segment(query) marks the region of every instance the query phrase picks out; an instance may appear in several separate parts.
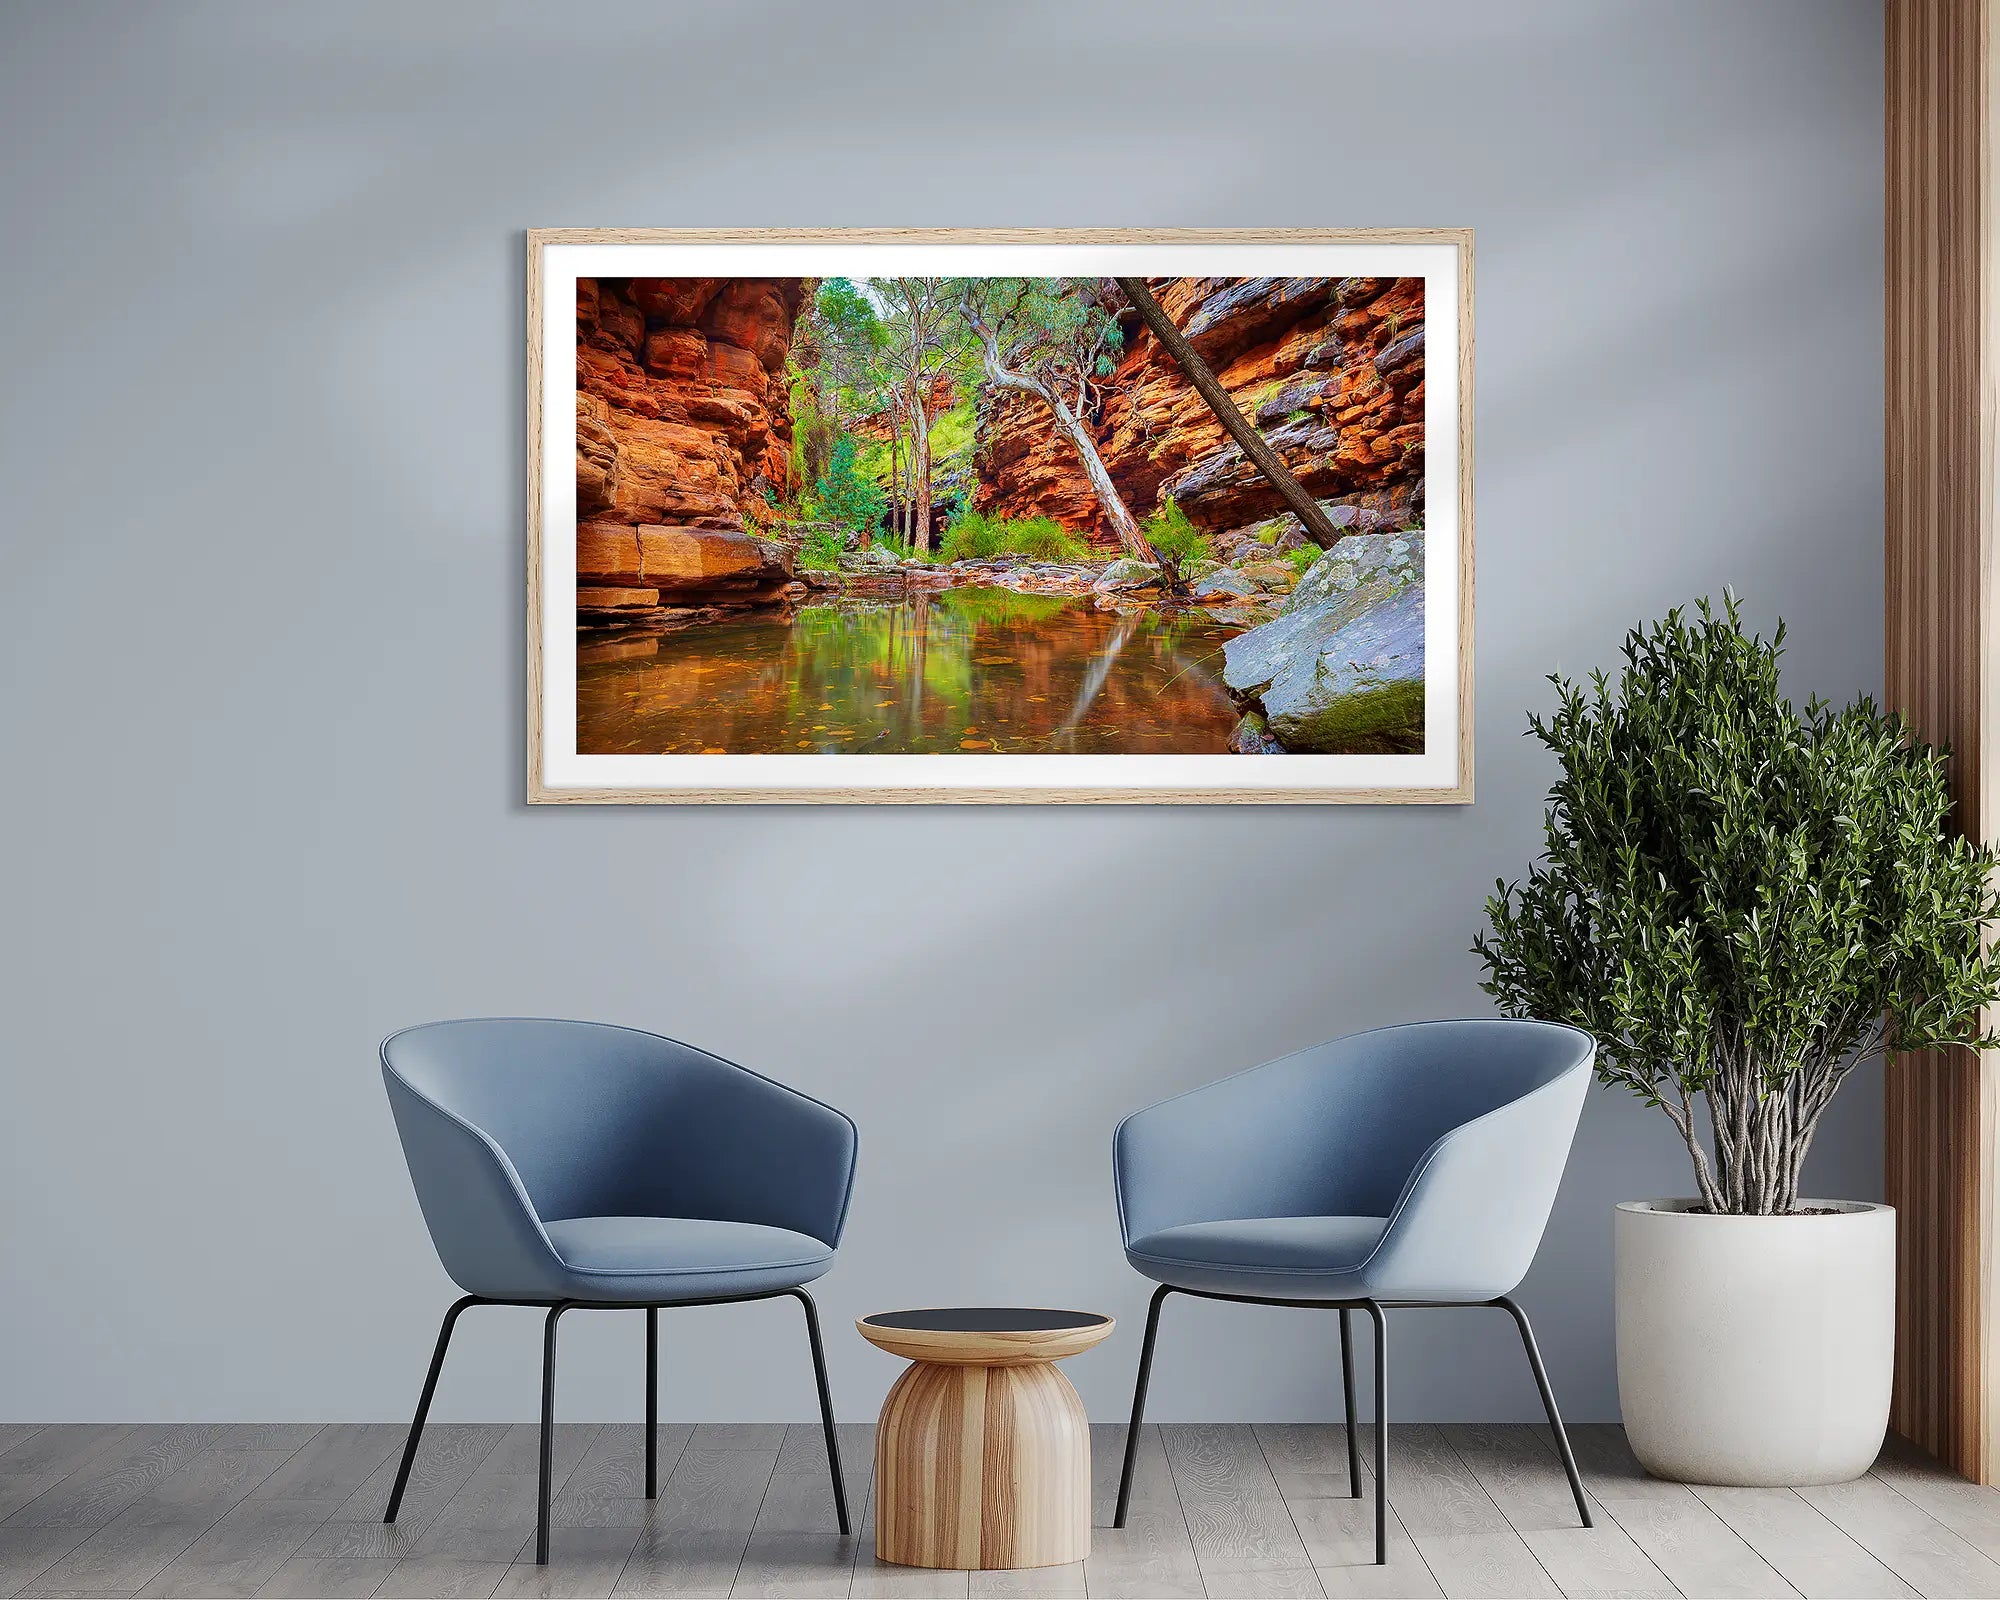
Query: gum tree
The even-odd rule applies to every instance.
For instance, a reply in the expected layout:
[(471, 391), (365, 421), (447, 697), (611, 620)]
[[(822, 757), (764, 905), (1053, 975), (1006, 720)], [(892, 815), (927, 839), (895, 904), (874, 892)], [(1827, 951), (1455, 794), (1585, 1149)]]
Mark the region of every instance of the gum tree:
[(932, 487), (931, 434), (934, 398), (939, 382), (951, 373), (960, 337), (952, 279), (908, 277), (871, 280), (890, 310), (884, 326), (888, 362), (895, 375), (895, 411), (910, 437), (911, 539), (913, 548), (920, 553), (929, 549)]
[(1074, 279), (988, 278), (958, 281), (960, 313), (977, 342), (986, 379), (994, 387), (1031, 396), (1047, 408), (1056, 427), (1077, 455), (1095, 496), (1126, 553), (1141, 561), (1156, 562), (1156, 552), (1115, 486), (1090, 433), (1088, 422), (1095, 412), (1099, 386), (1115, 369), (1123, 337), (1116, 318), (1092, 283)]

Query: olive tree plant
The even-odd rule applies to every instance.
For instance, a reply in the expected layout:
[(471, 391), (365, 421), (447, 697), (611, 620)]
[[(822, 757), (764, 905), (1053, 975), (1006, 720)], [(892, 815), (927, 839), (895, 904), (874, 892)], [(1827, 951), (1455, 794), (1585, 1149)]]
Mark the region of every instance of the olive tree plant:
[[(1557, 676), (1554, 715), (1530, 717), (1530, 732), (1557, 756), (1562, 771), (1547, 800), (1544, 852), (1521, 885), (1499, 884), (1474, 947), (1488, 971), (1483, 987), (1511, 1014), (1572, 1022), (1597, 1036), (1599, 1075), (1663, 1111), (1689, 1148), (1703, 1206), (1713, 1213), (1783, 1215), (1797, 1209), (1801, 1167), (1831, 1098), (1858, 1063), (1888, 1051), (2000, 1043), (1982, 1030), (1981, 1013), (2000, 999), (2000, 964), (1984, 939), (2000, 908), (1992, 880), (1996, 854), (1951, 832), (1945, 753), (1915, 741), (1903, 720), (1865, 699), (1838, 710), (1815, 698), (1799, 710), (1779, 692), (1783, 624), (1768, 642), (1744, 630), (1733, 596), (1718, 611), (1705, 601), (1627, 636), (1621, 677), (1595, 673), (1587, 688)], [(1704, 1140), (1697, 1102), (1706, 1101), (1713, 1157)]]

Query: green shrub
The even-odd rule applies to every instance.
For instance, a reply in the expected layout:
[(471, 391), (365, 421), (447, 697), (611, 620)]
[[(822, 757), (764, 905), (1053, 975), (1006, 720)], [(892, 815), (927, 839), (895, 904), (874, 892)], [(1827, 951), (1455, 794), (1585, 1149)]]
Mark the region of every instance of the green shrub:
[(1160, 509), (1143, 524), (1144, 533), (1162, 561), (1183, 568), (1202, 562), (1213, 562), (1216, 558), (1211, 537), (1191, 521), (1171, 497), (1161, 503)]
[(814, 498), (821, 518), (861, 532), (872, 531), (882, 522), (886, 504), (882, 488), (858, 469), (858, 445), (852, 436), (843, 434), (833, 445), (826, 472), (816, 482)]
[[(1627, 635), (1619, 676), (1600, 670), (1582, 684), (1555, 676), (1556, 710), (1528, 723), (1561, 767), (1545, 806), (1543, 853), (1521, 884), (1501, 884), (1486, 905), (1490, 928), (1473, 942), (1488, 971), (1483, 986), (1509, 1015), (1572, 1023), (1595, 1035), (1597, 1075), (1665, 1113), (1689, 1148), (1702, 1203), (1713, 1214), (1787, 1215), (1798, 1204), (1800, 1169), (1829, 1099), (1858, 1063), (1890, 1051), (1993, 1045), (1979, 1018), (2000, 999), (2000, 956), (1984, 942), (2000, 909), (1992, 883), (1998, 857), (1954, 832), (1946, 756), (1865, 697), (1839, 709), (1814, 698), (1800, 708), (1780, 692), (1781, 625), (1769, 641), (1746, 631), (1733, 597), (1718, 609), (1705, 602)], [(1702, 1125), (1717, 1130), (1712, 1159)]]
[(1000, 523), (982, 513), (968, 509), (959, 513), (947, 526), (938, 544), (938, 558), (945, 562), (988, 558), (1000, 554)]
[(1009, 553), (1042, 562), (1079, 562), (1088, 558), (1088, 546), (1050, 517), (1005, 520), (968, 509), (959, 513), (947, 527), (937, 550), (940, 561), (989, 559)]
[(1037, 517), (1007, 524), (1003, 543), (1006, 550), (1036, 561), (1064, 563), (1073, 563), (1088, 559), (1088, 546), (1051, 517)]
[(1324, 552), (1316, 546), (1308, 545), (1295, 548), (1286, 553), (1286, 558), (1293, 568), (1298, 578), (1302, 579)]
[(821, 527), (811, 532), (801, 544), (798, 564), (810, 570), (827, 571), (839, 570), (841, 557), (845, 550), (845, 540), (837, 529)]

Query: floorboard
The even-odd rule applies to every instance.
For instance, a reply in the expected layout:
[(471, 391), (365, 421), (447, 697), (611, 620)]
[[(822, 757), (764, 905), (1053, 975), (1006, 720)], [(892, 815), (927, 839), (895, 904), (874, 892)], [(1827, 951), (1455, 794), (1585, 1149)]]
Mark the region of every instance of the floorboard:
[(293, 1557), (283, 1562), (257, 1593), (272, 1600), (369, 1600), (386, 1580), (396, 1561), (390, 1558), (333, 1558)]
[[(394, 1484), (402, 1443), (402, 1428), (393, 1429), (387, 1450), (323, 1525), (296, 1553), (309, 1556), (406, 1557), (508, 1429), (497, 1425), (431, 1425), (425, 1430), (396, 1522), (388, 1525), (381, 1520)], [(338, 1463), (341, 1476), (349, 1475), (360, 1465), (357, 1457)], [(370, 1441), (363, 1454), (371, 1454), (379, 1438)]]
[(1870, 1474), (1850, 1483), (1800, 1489), (1801, 1498), (1921, 1594), (1953, 1597), (1957, 1600), (1986, 1600), (2000, 1596), (2000, 1566), (1881, 1478)]
[(1765, 1559), (1685, 1486), (1649, 1478), (1632, 1456), (1620, 1428), (1600, 1425), (1571, 1428), (1570, 1436), (1589, 1494), (1678, 1591), (1687, 1596), (1768, 1600), (1798, 1593)]
[(1361, 1428), (1363, 1496), (1348, 1494), (1346, 1435), (1339, 1426), (1172, 1424), (1142, 1430), (1128, 1527), (1109, 1528), (1126, 1430), (1093, 1427), (1093, 1548), (1085, 1563), (1015, 1572), (939, 1572), (878, 1564), (873, 1557), (873, 1427), (843, 1424), (838, 1433), (856, 1532), (840, 1536), (819, 1425), (664, 1425), (659, 1432), (660, 1497), (645, 1498), (640, 1426), (559, 1425), (554, 1443), (553, 1562), (532, 1560), (539, 1440), (535, 1427), (443, 1424), (428, 1430), (397, 1525), (380, 1522), (403, 1439), (403, 1425), (0, 1425), (0, 1597), (292, 1597), (490, 1596), (606, 1600), (613, 1596), (920, 1597), (924, 1600), (1197, 1600), (1202, 1597), (1730, 1596), (2000, 1596), (2000, 1493), (1967, 1484), (1893, 1442), (1867, 1477), (1805, 1490), (1689, 1487), (1646, 1477), (1615, 1426), (1573, 1429), (1595, 1527), (1581, 1528), (1550, 1432), (1541, 1426), (1411, 1425), (1391, 1430), (1388, 1564), (1373, 1565), (1372, 1430)]
[(1126, 1527), (1111, 1528), (1127, 1431), (1123, 1426), (1096, 1425), (1091, 1428), (1094, 1527), (1091, 1553), (1084, 1564), (1088, 1594), (1110, 1600), (1182, 1600), (1207, 1594), (1159, 1428), (1142, 1427)]
[[(1266, 1574), (1311, 1572), (1311, 1561), (1252, 1429), (1224, 1425), (1172, 1424), (1160, 1429), (1168, 1462), (1200, 1571), (1208, 1588), (1248, 1592)], [(1316, 1578), (1308, 1592), (1319, 1592)]]
[(1841, 1600), (1850, 1596), (1910, 1596), (1915, 1590), (1791, 1489), (1699, 1486), (1692, 1492), (1807, 1600)]
[(730, 1448), (704, 1444), (698, 1427), (639, 1535), (612, 1593), (619, 1596), (727, 1596), (731, 1591), (776, 1465), (784, 1433), (758, 1435), (719, 1430), (710, 1437), (737, 1438), (769, 1437), (769, 1444), (756, 1448)]

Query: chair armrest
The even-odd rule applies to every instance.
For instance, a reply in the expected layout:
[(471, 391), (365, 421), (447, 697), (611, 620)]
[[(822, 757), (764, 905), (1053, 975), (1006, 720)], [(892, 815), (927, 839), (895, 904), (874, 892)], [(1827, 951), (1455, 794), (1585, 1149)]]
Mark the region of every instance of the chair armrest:
[(510, 1159), (485, 1133), (428, 1099), (384, 1062), (384, 1079), (419, 1204), (440, 1259), (448, 1275), (466, 1292), (497, 1298), (531, 1298), (558, 1292), (563, 1265), (533, 1208), (525, 1186)]
[(1510, 1293), (1526, 1275), (1538, 1249), (1559, 1187), (1591, 1074), (1587, 1057), (1581, 1065), (1522, 1097), (1446, 1132), (1418, 1161), (1392, 1211), (1384, 1235), (1360, 1270), (1370, 1298), (1391, 1300), (1482, 1301)]
[(858, 1142), (856, 1126), (844, 1113), (793, 1089), (690, 1047), (655, 1115), (652, 1144), (668, 1212), (783, 1227), (837, 1247), (843, 1234), (850, 1201)]
[(1203, 1086), (1125, 1117), (1114, 1134), (1113, 1167), (1123, 1239), (1126, 1245), (1164, 1228), (1228, 1218), (1320, 1214), (1367, 1209), (1360, 1198), (1370, 1176), (1363, 1166), (1342, 1159), (1339, 1112), (1308, 1079), (1304, 1053)]

